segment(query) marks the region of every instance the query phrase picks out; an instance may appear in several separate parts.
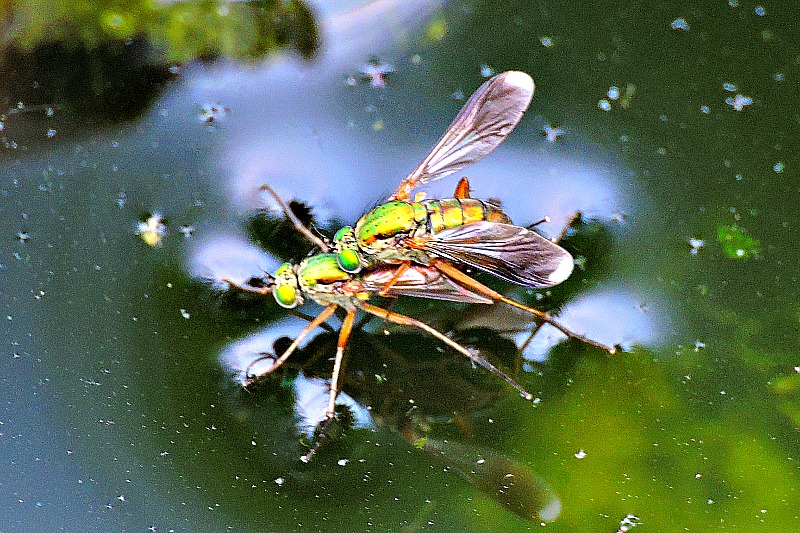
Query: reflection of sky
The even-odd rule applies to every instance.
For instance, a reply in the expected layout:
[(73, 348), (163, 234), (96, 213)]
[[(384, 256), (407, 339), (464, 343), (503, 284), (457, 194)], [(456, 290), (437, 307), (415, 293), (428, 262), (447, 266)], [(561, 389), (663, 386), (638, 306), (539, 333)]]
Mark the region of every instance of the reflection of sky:
[[(636, 345), (658, 345), (669, 340), (672, 325), (668, 321), (670, 309), (665, 308), (666, 304), (661, 300), (650, 301), (636, 296), (630, 289), (615, 287), (592, 292), (574, 299), (557, 315), (557, 320), (577, 333), (585, 334), (593, 339), (611, 346), (619, 345), (625, 350), (630, 350)], [(565, 335), (553, 327), (545, 324), (536, 335), (523, 354), (525, 358), (535, 360), (546, 359), (549, 348), (565, 339)], [(527, 339), (528, 332), (523, 332), (514, 336), (519, 345)]]

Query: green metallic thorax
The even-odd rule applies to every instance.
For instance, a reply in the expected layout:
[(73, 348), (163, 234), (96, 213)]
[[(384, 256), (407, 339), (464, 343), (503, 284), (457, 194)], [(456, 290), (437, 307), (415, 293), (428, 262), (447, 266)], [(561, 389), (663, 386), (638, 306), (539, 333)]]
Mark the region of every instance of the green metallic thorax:
[(339, 268), (336, 254), (322, 253), (310, 257), (302, 261), (296, 268), (297, 278), (299, 282), (299, 287), (302, 293), (320, 305), (335, 303), (347, 309), (352, 308), (352, 294), (348, 295), (343, 294), (342, 287), (345, 283), (352, 281), (352, 276)]

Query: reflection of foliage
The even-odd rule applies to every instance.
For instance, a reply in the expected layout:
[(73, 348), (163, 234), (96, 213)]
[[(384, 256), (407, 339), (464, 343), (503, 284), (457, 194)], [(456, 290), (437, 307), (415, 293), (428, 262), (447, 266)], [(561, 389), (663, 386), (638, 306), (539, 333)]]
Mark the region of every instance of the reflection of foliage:
[(800, 373), (796, 373), (791, 375), (778, 378), (772, 382), (771, 387), (774, 392), (780, 396), (782, 400), (779, 404), (781, 411), (793, 422), (796, 427), (800, 427)]
[[(313, 246), (305, 236), (301, 235), (290, 221), (281, 215), (273, 215), (268, 210), (250, 218), (248, 228), (252, 237), (259, 246), (285, 261), (293, 260), (298, 261), (304, 257), (312, 250)], [(300, 202), (293, 200), (287, 204), (294, 214), (306, 227), (316, 229), (317, 225), (311, 208)]]
[(70, 0), (43, 1), (31, 0), (14, 3), (8, 16), (6, 44), (28, 51), (49, 43), (64, 43), (67, 47), (91, 50), (105, 46), (110, 42), (123, 42), (130, 39), (144, 40), (152, 50), (160, 50), (157, 63), (184, 62), (203, 57), (222, 56), (243, 59), (259, 58), (277, 46), (292, 43), (307, 57), (313, 56), (317, 46), (317, 36), (310, 11), (304, 3), (298, 0), (283, 2), (276, 0), (263, 0), (252, 2), (150, 2), (90, 2)]
[(760, 242), (748, 234), (748, 232), (741, 226), (735, 224), (730, 226), (719, 226), (717, 230), (717, 238), (722, 246), (723, 251), (727, 257), (734, 259), (747, 259), (755, 257), (760, 254)]
[(9, 108), (21, 102), (30, 110), (43, 106), (78, 114), (84, 122), (92, 122), (92, 118), (115, 122), (135, 118), (162, 89), (164, 85), (177, 71), (173, 66), (197, 59), (211, 59), (222, 56), (240, 60), (256, 60), (279, 46), (293, 45), (308, 59), (315, 54), (318, 44), (317, 30), (311, 12), (302, 1), (261, 0), (253, 2), (191, 2), (163, 3), (146, 1), (118, 3), (65, 0), (50, 1), (31, 0), (13, 3), (5, 18), (0, 65), (3, 69), (5, 82), (0, 97), (0, 107)]

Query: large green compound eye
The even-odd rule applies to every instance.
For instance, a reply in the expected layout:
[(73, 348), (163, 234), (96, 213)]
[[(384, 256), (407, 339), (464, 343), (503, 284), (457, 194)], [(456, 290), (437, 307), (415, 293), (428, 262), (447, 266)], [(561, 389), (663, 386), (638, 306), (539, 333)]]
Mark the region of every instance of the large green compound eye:
[(337, 261), (339, 268), (348, 273), (354, 274), (359, 272), (361, 269), (361, 265), (358, 254), (353, 249), (344, 249), (337, 254)]
[(352, 227), (348, 226), (345, 226), (341, 228), (335, 233), (334, 238), (333, 237), (334, 242), (340, 242), (348, 233), (352, 232)]
[(278, 285), (273, 292), (275, 299), (279, 305), (285, 308), (294, 308), (297, 304), (296, 289), (288, 285)]

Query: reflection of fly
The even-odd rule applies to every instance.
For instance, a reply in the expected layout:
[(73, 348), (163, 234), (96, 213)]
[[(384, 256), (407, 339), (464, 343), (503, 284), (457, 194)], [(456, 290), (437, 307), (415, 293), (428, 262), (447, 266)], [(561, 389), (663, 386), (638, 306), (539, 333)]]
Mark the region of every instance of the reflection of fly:
[[(470, 197), (468, 180), (464, 178), (459, 182), (453, 198), (410, 201), (408, 196), (414, 187), (446, 176), (484, 157), (500, 144), (516, 125), (529, 105), (534, 89), (533, 80), (524, 72), (508, 71), (489, 79), (472, 96), (432, 150), (399, 186), (389, 200), (361, 217), (354, 227), (344, 227), (336, 233), (333, 244), (341, 270), (353, 273), (387, 264), (399, 265), (395, 272), (397, 279), (413, 264), (429, 266), (476, 292), (494, 301), (502, 301), (550, 323), (567, 335), (614, 353), (615, 349), (596, 342), (570, 331), (543, 312), (516, 302), (492, 290), (461, 271), (457, 266), (473, 267), (510, 282), (533, 288), (545, 288), (559, 284), (569, 277), (573, 268), (573, 258), (565, 249), (527, 228), (513, 225), (511, 219), (496, 205)], [(380, 294), (387, 296), (395, 278), (388, 280)]]

